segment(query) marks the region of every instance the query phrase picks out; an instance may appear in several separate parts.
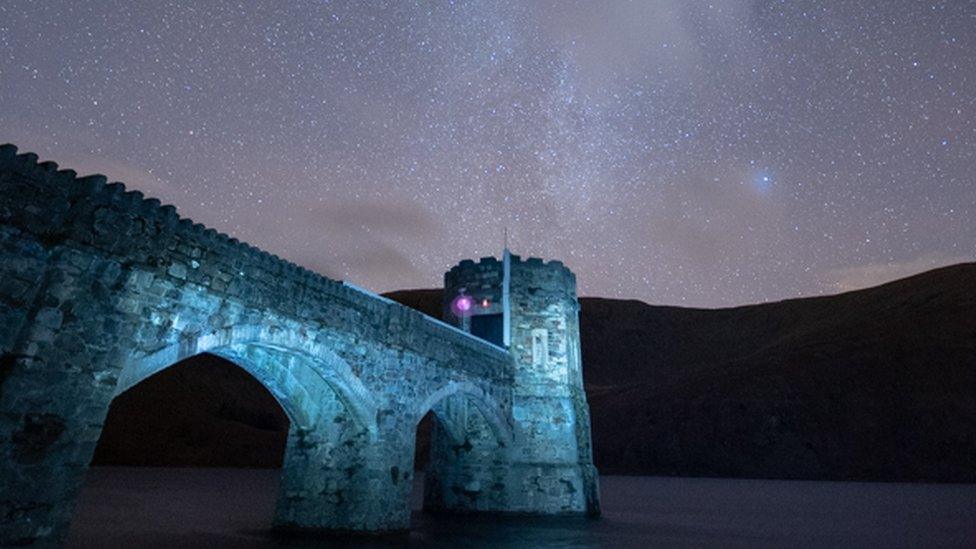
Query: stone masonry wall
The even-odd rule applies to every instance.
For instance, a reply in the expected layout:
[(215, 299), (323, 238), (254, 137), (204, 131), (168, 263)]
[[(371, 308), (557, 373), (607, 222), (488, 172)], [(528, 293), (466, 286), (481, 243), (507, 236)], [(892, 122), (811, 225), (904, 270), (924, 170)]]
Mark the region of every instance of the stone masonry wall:
[[(462, 423), (445, 413), (443, 420), (452, 431), (480, 441), (489, 424), (495, 443), (482, 445), (479, 460), (496, 468), (507, 462), (514, 427), (512, 358), (507, 352), (421, 314), (351, 286), (325, 278), (175, 215), (175, 209), (95, 175), (83, 178), (7, 146), (0, 146), (0, 398), (0, 543), (56, 541), (65, 533), (74, 496), (81, 482), (113, 395), (187, 356), (207, 351), (229, 358), (265, 384), (292, 418), (276, 524), (283, 528), (371, 531), (404, 529), (409, 525), (408, 501), (416, 424), (428, 410), (450, 399), (477, 410), (484, 423)], [(519, 497), (514, 485), (497, 491), (510, 499)]]
[[(503, 508), (508, 512), (571, 513), (600, 514), (596, 471), (593, 467), (589, 415), (582, 384), (582, 369), (579, 341), (578, 305), (575, 275), (559, 261), (544, 262), (537, 258), (522, 259), (513, 255), (510, 264), (511, 353), (515, 362), (513, 405), (515, 428), (510, 464), (506, 468), (504, 486), (522, 493), (516, 504), (506, 501)], [(485, 258), (478, 262), (462, 261), (445, 275), (445, 318), (457, 323), (448, 303), (462, 286), (473, 296), (489, 296), (500, 301), (504, 263), (493, 258)], [(486, 482), (470, 472), (455, 481), (455, 489), (463, 491), (465, 483), (475, 485)], [(482, 500), (467, 502), (459, 497), (454, 506), (468, 505), (478, 509), (490, 507), (493, 502)]]

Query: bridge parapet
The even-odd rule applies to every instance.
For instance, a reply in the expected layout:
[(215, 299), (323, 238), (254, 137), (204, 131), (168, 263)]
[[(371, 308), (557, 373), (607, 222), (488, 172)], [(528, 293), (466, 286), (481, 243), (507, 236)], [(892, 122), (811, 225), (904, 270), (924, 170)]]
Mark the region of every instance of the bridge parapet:
[(156, 278), (202, 287), (211, 292), (284, 316), (318, 323), (368, 339), (385, 341), (394, 346), (426, 353), (432, 347), (459, 348), (498, 366), (492, 374), (502, 379), (511, 378), (510, 357), (507, 351), (400, 304), (317, 273), (213, 229), (179, 216), (174, 206), (167, 205), (99, 175), (80, 177), (72, 170), (59, 170), (55, 162), (39, 162), (36, 153), (18, 153), (15, 145), (0, 145), (0, 224), (18, 228), (48, 247), (69, 243), (96, 250), (112, 258), (128, 271), (138, 267), (140, 282), (150, 289)]

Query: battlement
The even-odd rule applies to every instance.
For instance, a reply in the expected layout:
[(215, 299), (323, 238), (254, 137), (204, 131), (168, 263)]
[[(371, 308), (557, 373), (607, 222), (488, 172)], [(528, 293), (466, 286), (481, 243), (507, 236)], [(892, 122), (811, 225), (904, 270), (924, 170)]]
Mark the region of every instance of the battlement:
[(524, 273), (543, 274), (546, 276), (554, 277), (563, 279), (566, 284), (575, 287), (576, 281), (575, 275), (562, 261), (556, 260), (546, 261), (537, 257), (530, 257), (523, 260), (518, 255), (512, 255), (512, 265), (513, 273), (521, 272)]
[[(513, 270), (536, 272), (546, 272), (564, 277), (567, 282), (575, 285), (576, 281), (575, 275), (562, 261), (556, 260), (545, 261), (544, 259), (536, 257), (530, 257), (523, 259), (513, 253), (510, 257)], [(457, 280), (470, 278), (466, 273), (474, 272), (489, 273), (496, 272), (501, 273), (503, 266), (503, 261), (494, 257), (482, 257), (476, 262), (470, 259), (464, 259), (450, 269), (445, 275), (446, 286), (454, 286)]]
[[(175, 206), (162, 204), (158, 199), (145, 197), (139, 190), (127, 190), (122, 182), (109, 182), (104, 175), (98, 174), (79, 177), (74, 170), (58, 170), (58, 164), (49, 161), (39, 162), (38, 155), (30, 152), (17, 154), (17, 147), (11, 144), (0, 145), (0, 171), (13, 172), (37, 184), (45, 187), (49, 194), (60, 195), (67, 203), (52, 203), (48, 205), (64, 211), (76, 205), (82, 197), (87, 197), (92, 205), (99, 207), (109, 207), (119, 212), (155, 225), (161, 233), (172, 232), (184, 238), (193, 239), (204, 245), (225, 247), (227, 252), (238, 254), (245, 260), (263, 265), (277, 264), (281, 271), (302, 279), (308, 284), (321, 285), (326, 282), (334, 284), (332, 280), (237, 239), (179, 215)], [(17, 183), (3, 179), (0, 183), (5, 186)], [(75, 220), (70, 214), (64, 221), (66, 225)], [(6, 220), (3, 211), (0, 220)]]
[(429, 333), (442, 340), (499, 361), (508, 361), (507, 353), (488, 343), (474, 338), (422, 313), (322, 275), (178, 214), (175, 206), (167, 205), (136, 190), (127, 190), (123, 183), (110, 181), (103, 175), (78, 176), (74, 170), (59, 170), (55, 162), (39, 162), (38, 154), (20, 153), (13, 144), (0, 144), (0, 225), (7, 225), (29, 234), (47, 246), (69, 242), (96, 249), (123, 262), (145, 264), (169, 277), (224, 293), (232, 297), (259, 296), (265, 307), (313, 308), (321, 297), (334, 298), (363, 310), (379, 313), (390, 322)]

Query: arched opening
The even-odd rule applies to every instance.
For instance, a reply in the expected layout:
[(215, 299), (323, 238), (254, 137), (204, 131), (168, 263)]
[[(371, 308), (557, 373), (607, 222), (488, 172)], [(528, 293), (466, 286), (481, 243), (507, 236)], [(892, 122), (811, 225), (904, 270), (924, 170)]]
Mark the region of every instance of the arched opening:
[[(271, 528), (281, 481), (281, 468), (292, 420), (266, 386), (245, 369), (225, 358), (205, 353), (187, 358), (138, 382), (114, 398), (110, 406), (92, 462), (77, 502), (68, 542), (74, 546), (101, 546), (180, 545), (190, 542), (204, 532), (222, 535), (237, 525), (259, 532)], [(120, 509), (125, 513), (122, 521), (117, 518)]]
[(504, 479), (506, 468), (507, 432), (498, 425), (498, 419), (492, 412), (489, 404), (461, 391), (448, 391), (432, 406), (418, 423), (416, 430), (415, 468), (417, 475), (411, 500), (414, 509), (432, 513), (473, 511), (492, 509), (504, 496)]
[[(77, 503), (68, 543), (77, 546), (137, 545), (179, 545), (202, 532), (225, 535), (249, 531), (249, 537), (270, 535), (272, 528), (308, 527), (325, 529), (344, 526), (369, 495), (362, 466), (376, 430), (362, 410), (368, 410), (372, 403), (359, 397), (355, 379), (342, 378), (341, 364), (312, 359), (306, 353), (257, 344), (231, 344), (161, 367), (155, 355), (130, 363), (122, 374), (117, 395), (110, 406), (91, 468)], [(131, 516), (116, 527), (120, 499), (127, 502), (126, 510)]]
[(92, 466), (281, 468), (290, 421), (285, 412), (270, 392), (256, 379), (234, 363), (215, 355), (204, 353), (186, 359), (142, 381), (116, 397), (110, 406), (92, 462)]
[(430, 462), (431, 446), (431, 440), (436, 421), (437, 421), (433, 411), (428, 411), (423, 417), (416, 427), (414, 459), (414, 471), (413, 484), (410, 501), (412, 511), (417, 512), (423, 510), (425, 476)]

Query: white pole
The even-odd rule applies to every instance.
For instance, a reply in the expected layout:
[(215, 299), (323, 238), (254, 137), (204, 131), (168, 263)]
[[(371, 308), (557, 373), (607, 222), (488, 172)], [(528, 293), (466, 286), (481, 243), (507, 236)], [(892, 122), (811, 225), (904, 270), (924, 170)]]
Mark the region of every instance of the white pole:
[(503, 343), (506, 348), (509, 348), (511, 344), (511, 322), (510, 299), (511, 260), (511, 255), (507, 245), (507, 229), (506, 231), (506, 246), (503, 252), (503, 271), (502, 294), (503, 322)]

